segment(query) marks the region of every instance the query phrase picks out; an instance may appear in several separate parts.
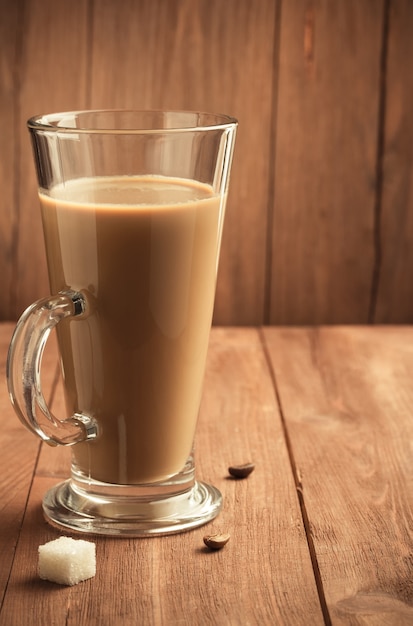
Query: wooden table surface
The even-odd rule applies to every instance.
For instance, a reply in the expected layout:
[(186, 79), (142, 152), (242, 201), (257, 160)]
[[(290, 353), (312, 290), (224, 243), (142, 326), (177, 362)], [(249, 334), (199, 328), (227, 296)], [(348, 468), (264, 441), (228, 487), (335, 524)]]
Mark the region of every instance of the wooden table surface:
[[(1, 365), (0, 412), (0, 622), (1, 626), (62, 625), (279, 625), (413, 625), (413, 327), (213, 328), (197, 439), (196, 460), (198, 476), (218, 486), (225, 497), (221, 515), (207, 526), (179, 535), (144, 539), (97, 538), (97, 576), (74, 587), (62, 587), (37, 578), (37, 547), (59, 535), (41, 516), (41, 498), (46, 489), (68, 474), (70, 451), (42, 446), (19, 422), (9, 403), (4, 378), (6, 353), (13, 325), (0, 324)], [(203, 545), (204, 534), (220, 530), (231, 534), (230, 542), (219, 552), (208, 552)], [(228, 479), (227, 466), (253, 460), (257, 469), (245, 480)], [(44, 384), (54, 385), (56, 370), (54, 355), (50, 352), (44, 359)], [(58, 392), (54, 396), (55, 407), (62, 401)]]

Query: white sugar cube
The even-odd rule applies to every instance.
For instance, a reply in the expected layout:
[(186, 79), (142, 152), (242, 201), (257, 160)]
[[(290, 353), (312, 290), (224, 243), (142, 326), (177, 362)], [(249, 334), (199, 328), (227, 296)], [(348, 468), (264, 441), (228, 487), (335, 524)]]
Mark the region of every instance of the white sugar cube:
[(39, 547), (39, 554), (38, 571), (40, 578), (64, 585), (74, 585), (96, 575), (96, 545), (92, 542), (81, 540), (76, 540), (69, 537), (61, 537)]

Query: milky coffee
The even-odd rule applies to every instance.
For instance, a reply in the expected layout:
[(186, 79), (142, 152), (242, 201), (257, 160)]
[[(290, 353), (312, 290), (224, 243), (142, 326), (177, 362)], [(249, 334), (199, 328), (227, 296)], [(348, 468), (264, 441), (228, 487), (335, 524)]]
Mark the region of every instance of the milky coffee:
[(73, 449), (74, 461), (79, 471), (95, 480), (123, 484), (141, 484), (165, 479), (181, 471), (191, 451), (199, 406), (215, 289), (217, 255), (221, 230), (220, 198), (214, 195), (210, 187), (193, 181), (160, 177), (123, 177), (80, 179), (56, 187), (40, 196), (50, 279), (52, 293), (70, 289), (83, 292), (89, 309), (85, 317), (64, 319), (57, 327), (66, 395), (68, 413), (80, 412), (93, 415), (99, 423), (99, 437), (94, 442), (77, 444)]

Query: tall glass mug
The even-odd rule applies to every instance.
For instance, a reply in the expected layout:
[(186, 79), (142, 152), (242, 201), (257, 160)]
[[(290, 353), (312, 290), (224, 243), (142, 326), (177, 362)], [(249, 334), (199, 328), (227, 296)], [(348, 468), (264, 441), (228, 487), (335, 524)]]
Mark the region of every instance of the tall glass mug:
[[(28, 120), (34, 151), (51, 291), (52, 295), (31, 305), (19, 320), (9, 349), (7, 376), (11, 401), (21, 421), (49, 445), (73, 445), (71, 478), (48, 491), (42, 503), (46, 518), (58, 526), (89, 533), (134, 536), (174, 533), (204, 524), (218, 514), (223, 500), (217, 489), (195, 479), (193, 444), (200, 402), (213, 308), (217, 269), (226, 200), (237, 122), (228, 116), (192, 112), (84, 111), (39, 116)], [(48, 407), (41, 386), (41, 358), (49, 333), (56, 327), (68, 416), (54, 416)]]

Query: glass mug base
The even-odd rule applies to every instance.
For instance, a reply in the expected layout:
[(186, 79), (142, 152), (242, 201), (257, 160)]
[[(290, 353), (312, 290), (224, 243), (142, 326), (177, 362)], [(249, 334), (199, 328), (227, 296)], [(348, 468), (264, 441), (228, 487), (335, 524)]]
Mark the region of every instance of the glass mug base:
[(125, 537), (143, 537), (178, 533), (203, 525), (217, 516), (222, 506), (222, 496), (218, 489), (204, 482), (193, 481), (189, 488), (174, 493), (170, 493), (170, 483), (160, 484), (157, 493), (153, 492), (153, 484), (151, 488), (152, 494), (145, 493), (145, 487), (120, 486), (94, 482), (89, 482), (87, 493), (73, 478), (56, 485), (45, 494), (43, 501), (43, 510), (46, 520), (54, 526), (81, 533)]

